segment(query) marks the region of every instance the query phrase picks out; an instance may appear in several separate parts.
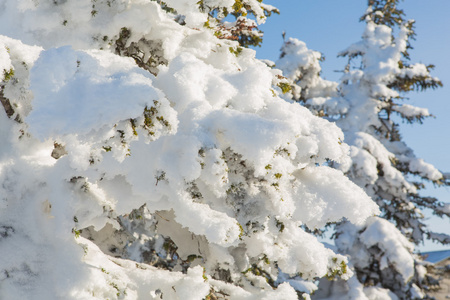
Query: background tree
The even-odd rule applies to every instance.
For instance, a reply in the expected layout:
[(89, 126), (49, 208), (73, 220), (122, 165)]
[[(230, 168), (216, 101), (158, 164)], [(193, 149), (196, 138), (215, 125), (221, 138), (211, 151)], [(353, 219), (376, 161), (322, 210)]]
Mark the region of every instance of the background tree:
[[(332, 164), (344, 171), (351, 180), (363, 188), (378, 204), (382, 210), (382, 217), (394, 223), (399, 232), (390, 224), (380, 219), (369, 220), (365, 226), (355, 227), (343, 223), (337, 227), (336, 244), (342, 253), (350, 254), (359, 281), (367, 286), (377, 286), (387, 288), (402, 298), (423, 298), (421, 289), (427, 287), (419, 257), (412, 255), (413, 247), (407, 240), (417, 244), (423, 241), (424, 236), (447, 245), (450, 241), (447, 235), (431, 232), (425, 226), (421, 209), (430, 209), (436, 216), (449, 217), (449, 206), (431, 197), (422, 196), (420, 192), (425, 180), (439, 186), (448, 184), (442, 173), (416, 156), (413, 152), (401, 139), (399, 127), (392, 115), (396, 115), (407, 122), (420, 122), (430, 115), (428, 110), (402, 103), (407, 92), (439, 87), (443, 83), (429, 75), (432, 65), (410, 64), (409, 59), (410, 40), (414, 38), (414, 21), (405, 21), (403, 11), (397, 8), (398, 1), (369, 1), (369, 8), (361, 19), (367, 26), (361, 40), (339, 54), (350, 59), (337, 89), (335, 84), (320, 78), (320, 54), (307, 49), (303, 42), (291, 39), (283, 45), (281, 58), (276, 64), (293, 83), (291, 95), (295, 100), (300, 101), (317, 115), (324, 117), (335, 122), (345, 132), (345, 141), (351, 145), (352, 164), (348, 166)], [(367, 288), (363, 291), (368, 296), (375, 291)], [(386, 291), (386, 297), (394, 297)], [(399, 238), (400, 233), (408, 239)], [(394, 254), (391, 249), (396, 249)]]

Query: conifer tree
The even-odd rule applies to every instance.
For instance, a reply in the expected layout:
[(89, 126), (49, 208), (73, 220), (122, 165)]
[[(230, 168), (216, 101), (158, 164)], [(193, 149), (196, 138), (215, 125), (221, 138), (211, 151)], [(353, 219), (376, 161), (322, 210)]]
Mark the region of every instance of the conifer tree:
[[(336, 244), (340, 252), (351, 256), (350, 262), (354, 268), (359, 282), (365, 285), (364, 289), (354, 282), (345, 298), (359, 289), (358, 299), (380, 292), (388, 298), (412, 299), (425, 297), (427, 282), (424, 269), (420, 262), (420, 257), (413, 254), (413, 244), (420, 244), (425, 237), (446, 244), (450, 243), (450, 237), (444, 234), (431, 232), (423, 222), (422, 209), (429, 209), (437, 216), (446, 218), (450, 216), (450, 205), (443, 203), (432, 197), (423, 196), (419, 191), (425, 187), (424, 182), (429, 182), (437, 186), (448, 185), (448, 180), (433, 166), (416, 157), (413, 151), (402, 140), (399, 130), (399, 125), (392, 116), (396, 115), (408, 123), (420, 123), (426, 118), (431, 116), (427, 109), (417, 107), (404, 103), (408, 92), (442, 87), (440, 80), (429, 75), (434, 66), (410, 62), (411, 41), (415, 35), (413, 21), (404, 19), (404, 12), (397, 8), (398, 0), (368, 1), (369, 8), (361, 19), (367, 24), (361, 41), (350, 46), (338, 55), (349, 58), (339, 85), (320, 78), (320, 53), (306, 49), (306, 44), (291, 38), (283, 45), (281, 57), (277, 64), (292, 83), (291, 96), (301, 102), (316, 114), (335, 122), (345, 133), (345, 142), (351, 146), (352, 163), (348, 165), (331, 164), (345, 172), (350, 179), (364, 189), (381, 208), (383, 219), (377, 218), (370, 219), (364, 226), (354, 226), (344, 222), (336, 227)], [(335, 288), (333, 297), (338, 297), (339, 290)]]
[[(279, 70), (271, 69), (255, 58), (255, 52), (242, 46), (257, 42), (245, 28), (249, 14), (262, 23), (273, 8), (255, 0), (170, 0), (164, 1), (122, 0), (61, 0), (49, 1), (3, 0), (0, 4), (0, 65), (1, 75), (0, 156), (0, 296), (10, 299), (308, 299), (318, 278), (351, 277), (346, 258), (324, 247), (305, 227), (313, 228), (344, 219), (360, 224), (380, 211), (364, 191), (326, 163), (333, 162), (345, 164), (349, 159), (341, 130), (334, 124), (314, 115), (304, 107), (279, 97), (287, 83)], [(226, 11), (246, 24), (241, 31), (230, 29), (225, 21)]]

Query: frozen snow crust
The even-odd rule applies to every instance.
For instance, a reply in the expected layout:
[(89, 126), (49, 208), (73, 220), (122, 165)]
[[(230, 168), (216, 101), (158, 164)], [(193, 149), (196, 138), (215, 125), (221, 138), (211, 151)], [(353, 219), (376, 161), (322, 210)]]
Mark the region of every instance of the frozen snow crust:
[[(189, 1), (168, 1), (185, 19), (185, 27), (176, 22), (177, 15), (163, 11), (156, 2), (146, 1), (83, 1), (15, 1), (3, 1), (0, 18), (0, 66), (3, 70), (2, 97), (10, 102), (12, 111), (0, 111), (0, 136), (4, 142), (0, 149), (0, 290), (5, 299), (145, 299), (202, 299), (212, 294), (222, 293), (230, 299), (297, 299), (297, 291), (307, 297), (315, 289), (314, 278), (339, 275), (346, 279), (352, 275), (346, 267), (347, 259), (326, 248), (302, 227), (317, 228), (344, 218), (356, 224), (362, 224), (366, 218), (378, 213), (378, 207), (364, 192), (338, 171), (327, 166), (329, 161), (347, 164), (349, 147), (342, 142), (343, 134), (335, 125), (310, 113), (308, 109), (280, 98), (276, 79), (279, 72), (254, 58), (254, 51), (240, 48), (236, 42), (217, 39), (209, 28), (200, 26), (204, 20), (201, 11)], [(134, 59), (117, 55), (121, 42), (123, 47), (146, 44), (142, 52), (160, 62), (149, 69), (140, 68)], [(233, 1), (214, 1), (218, 5), (232, 9)], [(248, 5), (258, 5), (256, 1), (248, 1)]]

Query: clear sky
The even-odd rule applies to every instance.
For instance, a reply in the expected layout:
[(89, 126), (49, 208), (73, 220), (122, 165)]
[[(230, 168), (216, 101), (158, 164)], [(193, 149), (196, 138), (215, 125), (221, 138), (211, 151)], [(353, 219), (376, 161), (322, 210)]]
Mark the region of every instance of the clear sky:
[[(408, 146), (412, 148), (417, 156), (434, 165), (443, 172), (450, 172), (450, 17), (450, 0), (406, 0), (400, 2), (400, 7), (404, 10), (407, 19), (416, 19), (416, 41), (411, 41), (414, 49), (410, 51), (411, 61), (437, 65), (432, 75), (438, 77), (444, 83), (445, 87), (420, 93), (410, 93), (408, 103), (421, 107), (427, 107), (435, 117), (426, 119), (423, 124), (401, 124), (401, 133)], [(262, 48), (256, 48), (258, 58), (276, 61), (282, 42), (282, 32), (286, 31), (286, 37), (293, 37), (304, 41), (309, 48), (324, 53), (326, 60), (322, 63), (323, 77), (330, 80), (338, 80), (341, 74), (334, 71), (343, 69), (346, 63), (346, 58), (337, 58), (337, 53), (355, 42), (359, 41), (364, 28), (364, 23), (359, 22), (359, 18), (367, 8), (365, 0), (271, 0), (263, 1), (280, 9), (281, 14), (271, 16), (264, 25), (260, 27), (265, 33)], [(450, 222), (448, 218), (444, 220), (434, 217), (425, 212), (431, 228), (435, 231), (450, 234)], [(431, 186), (421, 194), (438, 197), (443, 202), (450, 203), (450, 187), (435, 188)], [(443, 246), (431, 242), (427, 242), (418, 248), (422, 251), (430, 251), (450, 248), (450, 246)]]

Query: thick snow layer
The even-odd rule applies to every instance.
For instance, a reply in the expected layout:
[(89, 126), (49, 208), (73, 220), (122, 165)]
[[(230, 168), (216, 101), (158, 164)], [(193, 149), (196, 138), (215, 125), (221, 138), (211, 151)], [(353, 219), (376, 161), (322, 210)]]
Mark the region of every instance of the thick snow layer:
[(31, 89), (33, 93), (33, 109), (26, 119), (30, 127), (30, 132), (36, 137), (42, 140), (60, 135), (73, 134), (83, 134), (126, 119), (139, 116), (145, 108), (152, 106), (154, 100), (167, 103), (160, 92), (152, 86), (152, 75), (137, 67), (132, 58), (123, 58), (113, 54), (102, 51), (93, 51), (89, 52), (75, 51), (68, 46), (44, 51), (36, 62), (31, 73)]
[(427, 117), (425, 116), (430, 116), (429, 110), (425, 108), (421, 108), (406, 104), (402, 104), (404, 105), (394, 107), (394, 110), (402, 115), (402, 116), (407, 117), (413, 117), (422, 116)]
[(339, 234), (336, 243), (338, 249), (344, 253), (351, 255), (354, 266), (359, 268), (363, 268), (370, 265), (372, 255), (369, 251), (370, 248), (376, 246), (380, 251), (379, 255), (380, 257), (380, 270), (387, 270), (391, 267), (402, 276), (404, 282), (408, 282), (414, 274), (414, 260), (410, 253), (414, 249), (414, 245), (390, 222), (377, 217), (373, 217), (368, 219), (364, 226), (355, 226), (351, 224), (346, 224), (339, 230)]
[(329, 98), (337, 95), (337, 83), (335, 82), (325, 80), (317, 75), (322, 71), (319, 62), (322, 53), (308, 49), (305, 43), (293, 38), (289, 38), (288, 40), (283, 46), (281, 50), (282, 54), (280, 59), (276, 61), (276, 66), (283, 71), (283, 75), (296, 84), (299, 88), (299, 90), (293, 89), (293, 95), (295, 99), (300, 97), (299, 92), (304, 99), (312, 99), (313, 102), (315, 97), (322, 97)]
[(378, 287), (364, 287), (364, 292), (369, 300), (398, 300), (398, 297), (392, 292), (387, 289), (385, 289)]
[[(350, 180), (337, 183), (335, 179), (340, 177), (340, 171), (324, 167), (320, 167), (315, 169), (307, 168), (297, 173), (299, 185), (297, 192), (299, 201), (302, 204), (294, 211), (294, 215), (299, 215), (300, 219), (304, 220), (305, 224), (312, 228), (321, 228), (330, 220), (345, 214), (345, 210), (351, 209), (352, 213), (348, 214), (347, 219), (356, 224), (360, 224), (364, 222), (366, 218), (352, 217), (350, 216), (357, 216), (357, 212), (361, 212), (365, 215), (378, 211), (375, 204), (369, 206), (365, 200), (366, 195), (362, 189), (355, 186)], [(345, 204), (351, 199), (360, 199), (363, 201), (352, 201), (352, 203)], [(314, 190), (321, 190), (323, 193), (314, 195)]]
[(443, 178), (443, 174), (432, 165), (419, 158), (407, 158), (405, 159), (401, 158), (403, 162), (404, 161), (405, 161), (409, 163), (409, 168), (412, 172), (417, 173), (422, 177), (427, 178), (431, 180), (436, 181)]

